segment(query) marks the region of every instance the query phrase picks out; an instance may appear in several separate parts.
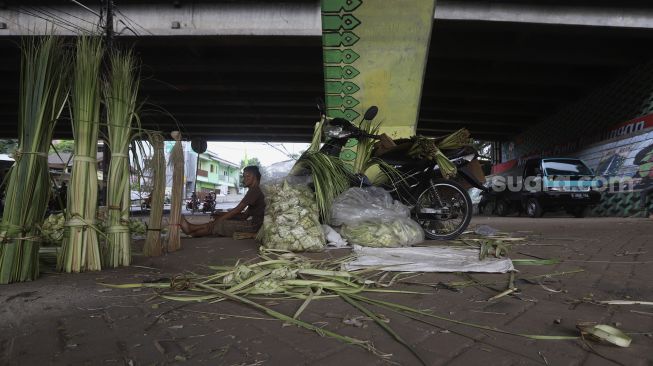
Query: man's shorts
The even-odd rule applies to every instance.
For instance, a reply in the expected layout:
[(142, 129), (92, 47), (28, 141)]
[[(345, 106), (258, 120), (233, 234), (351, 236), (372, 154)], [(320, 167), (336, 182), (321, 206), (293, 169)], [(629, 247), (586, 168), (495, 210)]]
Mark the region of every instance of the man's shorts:
[(213, 224), (212, 234), (217, 236), (232, 237), (235, 232), (245, 232), (254, 233), (258, 231), (261, 225), (254, 225), (251, 221), (247, 220), (215, 220)]

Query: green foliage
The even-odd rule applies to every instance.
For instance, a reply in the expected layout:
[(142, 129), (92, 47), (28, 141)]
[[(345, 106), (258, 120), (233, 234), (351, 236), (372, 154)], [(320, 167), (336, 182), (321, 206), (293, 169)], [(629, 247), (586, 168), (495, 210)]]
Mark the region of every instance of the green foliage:
[[(54, 147), (58, 153), (73, 153), (74, 151), (74, 141), (72, 140), (62, 140), (56, 144), (54, 144)], [(55, 153), (55, 150), (51, 147), (50, 149), (50, 153)]]
[(11, 154), (15, 151), (18, 146), (18, 140), (16, 139), (0, 139), (0, 153)]
[(248, 158), (246, 161), (245, 159), (241, 160), (240, 165), (240, 166), (241, 171), (244, 167), (249, 166), (258, 166), (260, 171), (262, 169), (262, 165), (258, 158), (256, 157), (252, 157), (254, 158)]

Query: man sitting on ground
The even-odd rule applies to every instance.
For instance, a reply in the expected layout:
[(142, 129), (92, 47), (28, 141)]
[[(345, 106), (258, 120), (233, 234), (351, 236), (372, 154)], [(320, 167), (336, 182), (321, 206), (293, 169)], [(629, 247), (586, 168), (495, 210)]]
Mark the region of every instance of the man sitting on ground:
[(249, 189), (245, 196), (236, 207), (224, 213), (214, 215), (215, 220), (204, 224), (191, 224), (183, 216), (180, 225), (183, 232), (188, 235), (195, 237), (208, 236), (210, 235), (231, 237), (236, 232), (243, 232), (256, 233), (262, 225), (265, 206), (264, 196), (259, 186), (261, 175), (257, 166), (248, 166), (243, 169), (244, 184)]

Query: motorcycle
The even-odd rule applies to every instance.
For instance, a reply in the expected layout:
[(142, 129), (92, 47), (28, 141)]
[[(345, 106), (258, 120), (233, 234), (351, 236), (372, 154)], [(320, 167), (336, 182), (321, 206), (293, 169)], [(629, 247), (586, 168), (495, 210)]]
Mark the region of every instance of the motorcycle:
[[(394, 199), (399, 201), (411, 208), (411, 216), (423, 229), (426, 237), (430, 239), (451, 240), (461, 235), (470, 223), (473, 207), (468, 191), (460, 184), (464, 183), (480, 189), (486, 189), (480, 181), (470, 170), (469, 165), (478, 155), (477, 151), (469, 145), (459, 149), (442, 151), (445, 155), (457, 168), (457, 175), (452, 179), (444, 178), (437, 163), (431, 160), (410, 158), (405, 150), (399, 149), (380, 154), (376, 158), (381, 159), (391, 168), (380, 166), (381, 172), (390, 179), (382, 187), (388, 191)], [(328, 139), (320, 150), (327, 155), (337, 156), (350, 138), (380, 140), (382, 135), (371, 135), (362, 130), (346, 119), (340, 118), (326, 119), (324, 106), (318, 103), (324, 124), (323, 132)], [(378, 112), (378, 107), (372, 106), (364, 113), (364, 120), (371, 122)], [(358, 175), (357, 182), (352, 182), (352, 186), (361, 186), (370, 185), (368, 177)]]
[(204, 213), (208, 212), (211, 213), (215, 210), (216, 203), (214, 199), (211, 199), (207, 198), (202, 202), (201, 211)]
[(187, 210), (192, 212), (193, 213), (200, 210), (200, 202), (198, 198), (196, 197), (192, 197), (188, 199), (186, 203), (186, 208)]
[(141, 210), (144, 211), (151, 209), (151, 203), (152, 199), (151, 195), (147, 195), (149, 196), (145, 198), (141, 204)]

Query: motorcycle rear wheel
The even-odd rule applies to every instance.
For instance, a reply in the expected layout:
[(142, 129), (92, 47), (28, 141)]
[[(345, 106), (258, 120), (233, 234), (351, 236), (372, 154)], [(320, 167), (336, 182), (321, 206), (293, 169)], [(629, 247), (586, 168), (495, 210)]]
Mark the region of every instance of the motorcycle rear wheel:
[(468, 193), (460, 184), (454, 181), (445, 179), (441, 179), (432, 181), (431, 185), (422, 192), (419, 196), (413, 212), (414, 218), (420, 225), (423, 228), (426, 238), (438, 240), (449, 240), (454, 239), (461, 235), (470, 223), (472, 212), (472, 203)]

